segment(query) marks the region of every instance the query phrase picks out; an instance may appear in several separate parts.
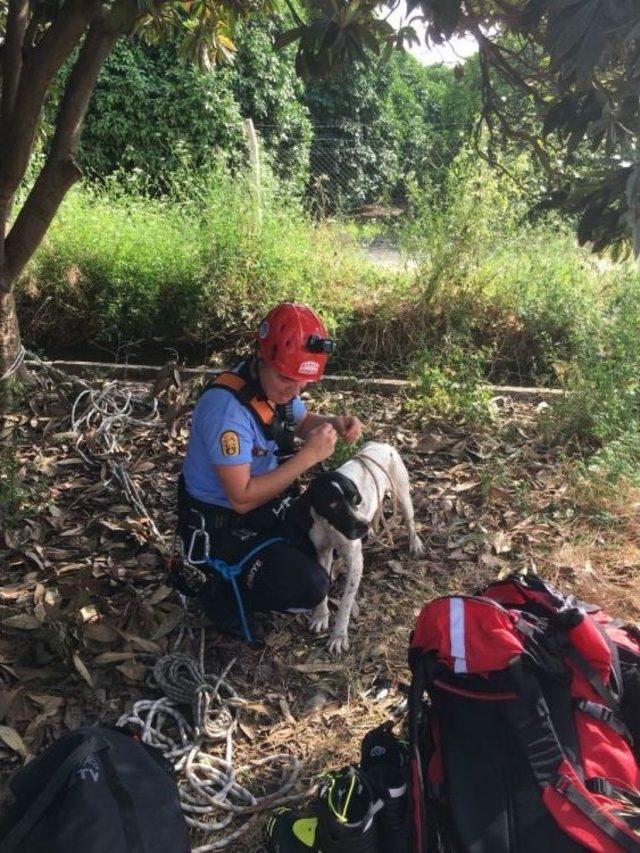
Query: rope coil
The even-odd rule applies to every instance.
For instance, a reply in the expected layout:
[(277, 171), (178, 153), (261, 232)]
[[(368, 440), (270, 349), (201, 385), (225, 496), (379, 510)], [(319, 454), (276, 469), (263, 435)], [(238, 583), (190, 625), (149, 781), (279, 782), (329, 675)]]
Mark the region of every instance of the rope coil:
[[(238, 767), (233, 764), (233, 739), (241, 710), (246, 703), (226, 679), (235, 659), (226, 667), (221, 675), (205, 672), (203, 663), (204, 653), (204, 631), (201, 632), (200, 660), (175, 652), (160, 658), (154, 666), (153, 679), (164, 695), (156, 700), (143, 699), (135, 703), (131, 712), (118, 719), (118, 725), (128, 725), (138, 729), (142, 741), (157, 748), (173, 763), (175, 770), (181, 777), (179, 784), (180, 802), (188, 824), (209, 834), (221, 832), (241, 816), (248, 819), (227, 835), (195, 848), (193, 853), (224, 849), (248, 830), (265, 810), (304, 798), (306, 794), (289, 794), (301, 774), (301, 763), (293, 753), (279, 753), (252, 760)], [(255, 776), (256, 769), (270, 766), (279, 767), (281, 782), (278, 788), (270, 794), (256, 796), (239, 780), (245, 775)], [(192, 721), (188, 720), (178, 706), (190, 706)], [(222, 754), (208, 752), (216, 743)]]
[(159, 416), (157, 398), (153, 399), (148, 417), (134, 417), (134, 410), (151, 405), (147, 399), (119, 387), (115, 379), (99, 390), (87, 386), (78, 394), (73, 404), (71, 414), (71, 427), (76, 436), (75, 449), (88, 466), (96, 468), (106, 466), (110, 473), (109, 477), (103, 481), (106, 488), (111, 488), (114, 481), (118, 483), (129, 502), (148, 523), (160, 550), (166, 555), (170, 552), (164, 539), (145, 505), (140, 491), (132, 479), (124, 464), (130, 461), (131, 455), (119, 442), (126, 426), (135, 425), (151, 428), (166, 428)]

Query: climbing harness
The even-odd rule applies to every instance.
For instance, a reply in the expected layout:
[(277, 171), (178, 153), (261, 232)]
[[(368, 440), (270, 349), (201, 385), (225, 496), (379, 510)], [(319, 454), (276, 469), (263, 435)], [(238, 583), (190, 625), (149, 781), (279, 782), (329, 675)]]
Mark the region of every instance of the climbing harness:
[[(200, 528), (195, 528), (193, 532), (185, 559), (187, 566), (199, 566), (203, 565), (214, 571), (232, 586), (241, 623), (243, 635), (248, 643), (253, 643), (253, 638), (249, 628), (245, 609), (237, 579), (245, 567), (263, 550), (274, 543), (286, 541), (283, 536), (274, 536), (260, 543), (252, 549), (236, 563), (230, 564), (218, 558), (210, 557), (210, 537), (205, 527), (205, 517), (199, 512), (200, 518)], [(200, 559), (195, 558), (197, 553), (202, 555)]]

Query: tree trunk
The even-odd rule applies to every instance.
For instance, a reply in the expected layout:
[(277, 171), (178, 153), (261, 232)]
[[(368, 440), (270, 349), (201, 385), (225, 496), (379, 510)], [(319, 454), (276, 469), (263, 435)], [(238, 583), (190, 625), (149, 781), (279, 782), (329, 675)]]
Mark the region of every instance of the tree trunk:
[(12, 289), (0, 289), (0, 378), (7, 371), (15, 359), (20, 349), (21, 339), (14, 297)]
[[(9, 378), (2, 380), (2, 378), (12, 366), (20, 352), (21, 346), (21, 339), (14, 297), (12, 289), (0, 289), (0, 417), (10, 404), (12, 396), (12, 383)], [(21, 369), (18, 374), (12, 374), (12, 377), (24, 378), (24, 369)]]

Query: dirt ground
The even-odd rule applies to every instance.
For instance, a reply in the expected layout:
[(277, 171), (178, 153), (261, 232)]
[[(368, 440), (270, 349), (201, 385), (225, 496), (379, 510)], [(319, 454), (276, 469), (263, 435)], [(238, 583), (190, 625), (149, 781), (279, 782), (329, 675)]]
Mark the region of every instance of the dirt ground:
[[(545, 446), (540, 426), (547, 404), (496, 399), (494, 424), (479, 431), (408, 416), (401, 398), (317, 393), (308, 402), (316, 411), (354, 411), (364, 420), (366, 437), (392, 442), (400, 451), (410, 472), (418, 527), (427, 547), (424, 559), (411, 559), (404, 530), (395, 528), (392, 543), (379, 536), (365, 545), (365, 569), (359, 595), (360, 615), (351, 621), (351, 649), (338, 660), (328, 656), (325, 637), (311, 636), (302, 615), (272, 618), (264, 647), (256, 651), (206, 629), (206, 670), (220, 672), (234, 659), (228, 678), (245, 701), (235, 739), (237, 763), (283, 750), (296, 754), (305, 764), (298, 790), (303, 793), (322, 772), (356, 760), (363, 733), (392, 714), (402, 719), (403, 686), (410, 680), (406, 662), (409, 633), (423, 602), (451, 592), (472, 592), (486, 582), (516, 570), (536, 571), (562, 589), (607, 606), (615, 615), (637, 620), (640, 613), (640, 497), (629, 491), (605, 498), (576, 478), (565, 449)], [(105, 486), (110, 471), (96, 419), (74, 434), (69, 413), (82, 387), (61, 377), (41, 375), (41, 385), (28, 396), (25, 409), (4, 419), (0, 439), (15, 454), (16, 466), (0, 535), (2, 582), (0, 589), (0, 768), (3, 780), (66, 729), (87, 723), (112, 723), (139, 698), (158, 695), (147, 681), (156, 658), (173, 648), (182, 628), (204, 625), (196, 610), (185, 611), (165, 580), (162, 555), (148, 519), (142, 518), (115, 479)], [(115, 454), (132, 479), (166, 546), (173, 536), (175, 486), (188, 436), (187, 390), (155, 389), (161, 394), (158, 424), (132, 423), (113, 428)], [(260, 851), (260, 824), (227, 850)], [(139, 386), (138, 418), (149, 415), (149, 388)], [(195, 655), (197, 642), (186, 639), (179, 650)], [(251, 779), (256, 793), (271, 780)]]

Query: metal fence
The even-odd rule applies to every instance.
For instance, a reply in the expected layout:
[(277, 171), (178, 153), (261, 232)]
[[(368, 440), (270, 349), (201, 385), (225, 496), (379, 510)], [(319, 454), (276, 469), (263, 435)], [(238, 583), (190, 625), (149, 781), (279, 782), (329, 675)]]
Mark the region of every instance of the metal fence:
[[(433, 139), (416, 141), (413, 148), (405, 139), (404, 148), (392, 140), (387, 147), (373, 127), (354, 122), (339, 126), (335, 125), (314, 126), (313, 137), (309, 153), (309, 175), (307, 194), (311, 207), (321, 214), (338, 210), (350, 212), (372, 204), (396, 204), (403, 201), (410, 173), (418, 171), (435, 175), (450, 162), (457, 137), (460, 143), (469, 136), (470, 128), (463, 125), (434, 125)], [(445, 131), (449, 142), (446, 146), (439, 145)], [(269, 126), (255, 125), (259, 135)], [(372, 137), (378, 142), (377, 147), (372, 141)]]

